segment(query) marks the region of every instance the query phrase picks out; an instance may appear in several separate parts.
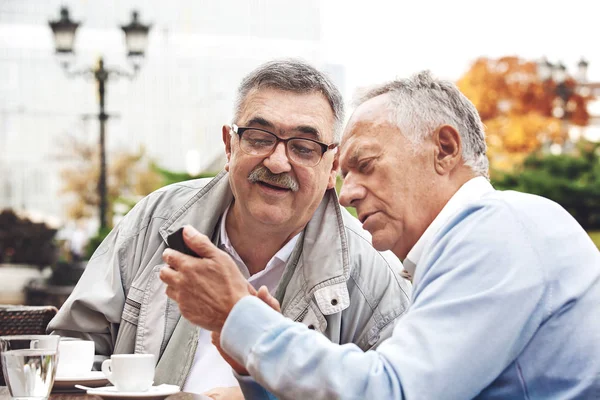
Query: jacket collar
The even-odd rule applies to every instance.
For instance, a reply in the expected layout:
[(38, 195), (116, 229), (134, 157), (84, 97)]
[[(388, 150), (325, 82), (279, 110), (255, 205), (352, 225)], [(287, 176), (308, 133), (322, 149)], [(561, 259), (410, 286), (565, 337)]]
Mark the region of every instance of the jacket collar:
[(160, 228), (159, 232), (162, 237), (166, 245), (167, 237), (185, 225), (192, 225), (200, 232), (212, 238), (213, 234), (222, 215), (233, 200), (233, 195), (229, 186), (228, 175), (226, 171), (222, 171), (194, 194), (183, 206), (174, 212)]
[[(298, 239), (297, 250), (302, 251), (297, 263), (308, 267), (302, 269), (302, 276), (306, 289), (312, 292), (326, 286), (348, 280), (350, 271), (349, 265), (348, 244), (344, 223), (337, 197), (334, 188), (326, 191), (325, 195), (310, 221), (305, 228), (302, 241)], [(165, 243), (168, 236), (187, 224), (193, 225), (198, 231), (208, 236), (212, 237), (221, 216), (233, 200), (233, 196), (229, 184), (229, 176), (226, 171), (222, 171), (191, 197), (181, 208), (174, 212), (160, 228), (159, 232)], [(291, 256), (290, 261), (295, 258)]]

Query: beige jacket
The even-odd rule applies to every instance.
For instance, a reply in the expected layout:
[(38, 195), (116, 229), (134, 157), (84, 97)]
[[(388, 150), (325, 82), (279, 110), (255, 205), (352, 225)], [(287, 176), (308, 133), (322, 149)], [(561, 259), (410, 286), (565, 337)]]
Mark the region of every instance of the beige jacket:
[[(161, 258), (167, 236), (188, 223), (209, 237), (215, 237), (219, 219), (233, 199), (226, 171), (211, 179), (191, 180), (162, 188), (143, 199), (124, 218), (99, 247), (90, 260), (82, 277), (69, 298), (47, 329), (61, 335), (86, 338), (96, 341), (96, 354), (107, 356), (114, 353), (154, 353), (158, 362), (156, 381), (183, 384), (191, 366), (196, 349), (198, 330), (182, 318), (176, 304), (165, 295), (165, 285), (159, 278), (159, 269), (165, 265)], [(379, 253), (371, 246), (369, 234), (361, 228), (360, 223), (339, 205), (335, 191), (329, 190), (302, 234), (289, 260), (276, 294), (281, 303), (284, 315), (322, 333), (335, 343), (354, 343), (364, 350), (372, 348), (391, 335), (395, 320), (405, 312), (409, 304), (411, 285), (398, 275), (403, 266), (391, 252)], [(175, 336), (179, 342), (168, 345), (177, 325)]]

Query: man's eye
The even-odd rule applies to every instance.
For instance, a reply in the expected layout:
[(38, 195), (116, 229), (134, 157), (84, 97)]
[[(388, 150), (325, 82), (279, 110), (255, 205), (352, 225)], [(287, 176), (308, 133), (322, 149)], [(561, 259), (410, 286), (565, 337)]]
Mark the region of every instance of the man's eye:
[(357, 168), (360, 173), (364, 173), (368, 172), (372, 163), (372, 160), (370, 159), (368, 160), (362, 161), (358, 164), (358, 168)]
[(267, 139), (250, 139), (249, 141), (252, 146), (259, 147), (265, 147), (270, 146), (273, 144), (273, 140)]

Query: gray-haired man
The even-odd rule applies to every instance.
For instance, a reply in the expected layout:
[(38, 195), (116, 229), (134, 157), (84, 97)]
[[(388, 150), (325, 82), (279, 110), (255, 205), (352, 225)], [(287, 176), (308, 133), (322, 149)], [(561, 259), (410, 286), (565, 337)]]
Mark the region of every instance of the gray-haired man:
[(243, 80), (239, 88), (233, 124), (224, 126), (222, 132), (227, 158), (225, 170), (212, 180), (189, 181), (164, 188), (143, 199), (113, 231), (95, 253), (78, 285), (48, 329), (60, 334), (94, 339), (98, 354), (127, 353), (154, 353), (158, 360), (155, 382), (179, 384), (185, 391), (202, 392), (218, 386), (237, 385), (228, 365), (210, 342), (210, 332), (195, 327), (182, 317), (176, 304), (165, 295), (166, 285), (158, 278), (167, 236), (186, 224), (193, 226), (231, 256), (242, 273), (254, 287), (265, 286), (281, 302), (284, 315), (322, 333), (334, 343), (354, 343), (364, 350), (373, 348), (390, 335), (395, 321), (406, 310), (409, 300), (409, 284), (397, 276), (402, 267), (395, 257), (377, 252), (370, 244), (370, 238), (357, 221), (339, 206), (334, 188), (338, 163), (336, 156), (343, 120), (343, 104), (339, 92), (326, 76), (304, 62), (283, 59), (262, 65)]

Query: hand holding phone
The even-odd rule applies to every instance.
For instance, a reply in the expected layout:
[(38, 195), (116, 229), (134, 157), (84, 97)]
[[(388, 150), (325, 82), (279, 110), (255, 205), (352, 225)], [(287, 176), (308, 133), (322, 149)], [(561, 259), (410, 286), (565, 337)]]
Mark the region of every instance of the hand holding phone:
[(183, 227), (167, 237), (167, 243), (169, 247), (184, 254), (195, 257), (200, 257), (196, 253), (187, 246), (183, 238)]

